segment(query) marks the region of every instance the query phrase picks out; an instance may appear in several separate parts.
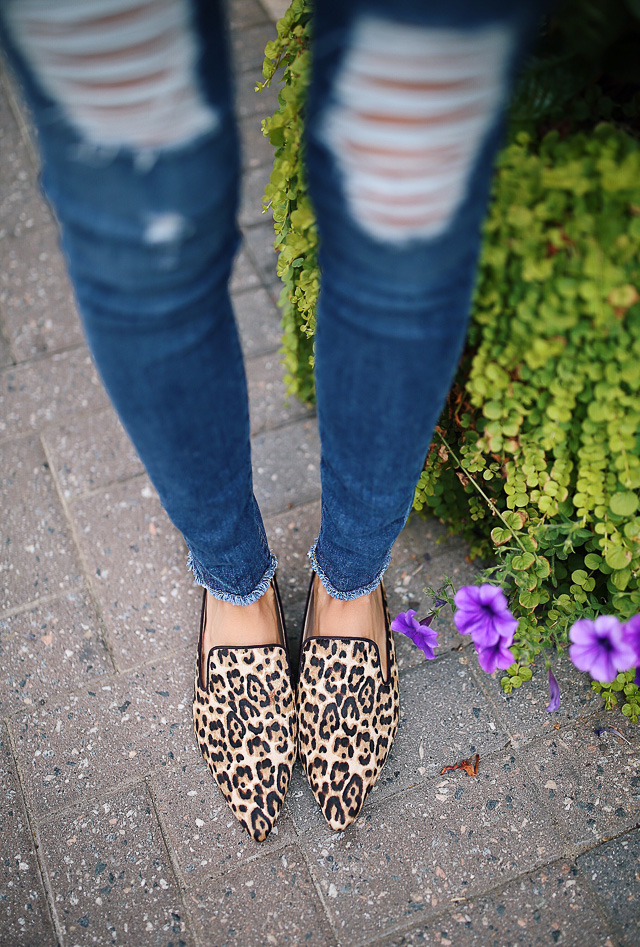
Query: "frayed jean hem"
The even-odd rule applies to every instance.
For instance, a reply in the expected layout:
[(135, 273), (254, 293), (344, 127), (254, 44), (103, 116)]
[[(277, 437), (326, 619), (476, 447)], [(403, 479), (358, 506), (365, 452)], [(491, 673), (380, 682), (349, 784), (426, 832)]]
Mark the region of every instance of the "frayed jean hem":
[(261, 580), (254, 590), (244, 596), (217, 588), (210, 573), (206, 572), (190, 551), (187, 560), (187, 565), (194, 577), (195, 584), (199, 585), (207, 589), (212, 596), (219, 600), (238, 605), (248, 605), (254, 603), (266, 593), (277, 568), (278, 562), (276, 557), (271, 555), (269, 564)]
[(372, 593), (379, 585), (385, 572), (389, 566), (391, 561), (391, 555), (387, 554), (382, 567), (371, 582), (353, 590), (345, 591), (337, 589), (332, 583), (318, 562), (316, 556), (316, 549), (318, 540), (316, 539), (309, 550), (308, 555), (313, 570), (318, 576), (328, 594), (337, 600), (348, 601)]

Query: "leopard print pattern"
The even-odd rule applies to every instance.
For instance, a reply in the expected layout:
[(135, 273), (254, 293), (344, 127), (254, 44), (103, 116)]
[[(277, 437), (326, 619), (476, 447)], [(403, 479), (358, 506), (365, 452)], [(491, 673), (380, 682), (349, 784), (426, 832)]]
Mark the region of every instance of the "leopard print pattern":
[(377, 649), (373, 643), (362, 639), (327, 637), (310, 637), (303, 644), (297, 693), (298, 709), (298, 752), (310, 786), (329, 826), (336, 831), (342, 830), (357, 818), (369, 792), (375, 784), (385, 763), (395, 738), (399, 717), (398, 673), (393, 638), (387, 615), (387, 633), (389, 637), (388, 683), (384, 683)]
[(297, 719), (286, 652), (283, 646), (271, 645), (260, 647), (215, 647), (210, 650), (206, 667), (207, 688), (202, 687), (197, 660), (193, 712), (195, 734), (202, 754), (235, 816), (251, 836), (259, 842), (266, 838), (278, 817), (288, 788), (296, 754)]

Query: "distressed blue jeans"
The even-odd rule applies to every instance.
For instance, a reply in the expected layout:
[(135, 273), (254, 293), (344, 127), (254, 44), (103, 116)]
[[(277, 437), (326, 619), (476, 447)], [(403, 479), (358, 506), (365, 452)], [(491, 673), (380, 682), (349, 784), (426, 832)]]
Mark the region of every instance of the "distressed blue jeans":
[[(276, 567), (252, 487), (248, 405), (244, 365), (227, 284), (240, 238), (236, 221), (240, 154), (233, 110), (224, 10), (217, 0), (0, 0), (1, 41), (31, 105), (41, 147), (43, 188), (54, 207), (86, 337), (106, 389), (170, 517), (185, 539), (195, 580), (220, 599), (247, 605), (264, 593)], [(330, 595), (347, 600), (374, 590), (389, 563), (391, 547), (406, 521), (427, 450), (463, 348), (493, 159), (500, 142), (505, 106), (519, 58), (535, 27), (541, 3), (506, 0), (318, 0), (314, 22), (313, 67), (306, 136), (307, 175), (320, 229), (322, 289), (318, 307), (315, 364), (321, 449), (322, 509), (320, 533), (308, 555)]]

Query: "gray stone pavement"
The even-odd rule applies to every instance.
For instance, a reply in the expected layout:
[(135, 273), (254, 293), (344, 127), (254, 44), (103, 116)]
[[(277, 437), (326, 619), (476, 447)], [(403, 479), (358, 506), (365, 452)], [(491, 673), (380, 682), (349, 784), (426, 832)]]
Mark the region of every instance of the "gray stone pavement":
[[(505, 698), (496, 679), (485, 676), (447, 617), (441, 617), (437, 660), (428, 663), (407, 639), (399, 638), (402, 720), (392, 757), (357, 823), (338, 835), (328, 830), (298, 768), (277, 828), (259, 847), (238, 827), (199, 756), (191, 730), (192, 679), (200, 595), (186, 571), (184, 543), (169, 522), (97, 379), (78, 321), (50, 213), (37, 189), (35, 155), (5, 76), (0, 95), (0, 424), (2, 539), (0, 558), (0, 775), (0, 945), (308, 945), (314, 947), (376, 945), (628, 945), (640, 943), (640, 738), (620, 714), (606, 714), (584, 677), (560, 665), (561, 711), (547, 715), (546, 674), (539, 666), (531, 683)], [(245, 144), (244, 246), (234, 275), (233, 294), (245, 348), (251, 397), (256, 488), (279, 566), (286, 615), (294, 649), (308, 580), (306, 550), (317, 529), (319, 514), (319, 445), (314, 418), (303, 406), (285, 401), (279, 361), (278, 289), (270, 223), (261, 215), (260, 198), (271, 155), (259, 133), (259, 118), (273, 109), (274, 93), (261, 99), (251, 91), (273, 26), (258, 0), (235, 0), (232, 7), (238, 70), (239, 115)], [(450, 574), (458, 585), (475, 578), (464, 547), (437, 522), (414, 519), (399, 537), (386, 581), (392, 611), (421, 606), (423, 588)], [(440, 769), (478, 752), (478, 777)], [(627, 741), (594, 729), (618, 726)]]

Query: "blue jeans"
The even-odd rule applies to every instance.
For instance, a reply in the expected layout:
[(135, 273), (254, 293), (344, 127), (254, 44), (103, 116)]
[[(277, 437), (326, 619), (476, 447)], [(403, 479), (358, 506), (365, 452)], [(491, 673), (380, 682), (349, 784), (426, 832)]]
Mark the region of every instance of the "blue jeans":
[[(253, 492), (246, 376), (227, 283), (240, 238), (236, 222), (239, 159), (223, 8), (213, 0), (0, 0), (1, 42), (25, 90), (40, 136), (43, 187), (56, 212), (86, 337), (106, 389), (173, 523), (184, 535), (195, 580), (220, 599), (247, 605), (265, 592), (276, 566)], [(321, 443), (322, 512), (320, 533), (310, 552), (311, 563), (331, 595), (347, 600), (374, 590), (389, 563), (391, 547), (407, 519), (428, 446), (463, 348), (492, 167), (515, 69), (541, 6), (539, 2), (451, 0), (320, 0), (314, 22), (314, 61), (306, 140), (307, 174), (321, 238), (322, 290), (318, 307), (315, 366)]]

